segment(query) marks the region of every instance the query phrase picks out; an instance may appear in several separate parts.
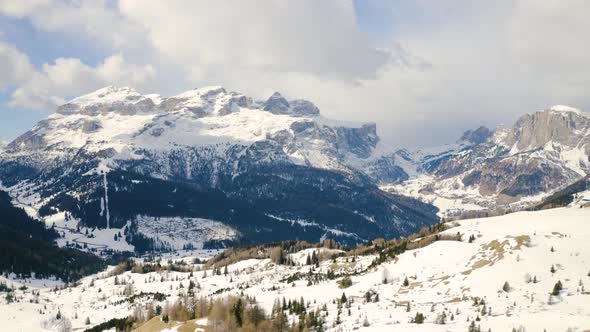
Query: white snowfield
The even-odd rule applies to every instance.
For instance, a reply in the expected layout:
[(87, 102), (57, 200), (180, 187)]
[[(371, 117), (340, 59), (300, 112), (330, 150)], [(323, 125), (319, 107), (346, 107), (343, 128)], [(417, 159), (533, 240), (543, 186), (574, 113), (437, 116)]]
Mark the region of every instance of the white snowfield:
[[(214, 275), (211, 270), (192, 273), (158, 272), (143, 274), (125, 273), (116, 277), (132, 285), (131, 293), (160, 292), (168, 295), (167, 302), (173, 302), (188, 289), (189, 279), (201, 286), (196, 295), (217, 297), (243, 293), (254, 297), (269, 313), (276, 298), (297, 299), (303, 297), (312, 311), (327, 304), (326, 329), (330, 331), (467, 331), (470, 321), (477, 319), (482, 331), (510, 331), (523, 326), (528, 331), (586, 331), (590, 329), (590, 210), (576, 203), (569, 207), (535, 212), (521, 212), (492, 218), (465, 220), (453, 223), (444, 233), (463, 235), (462, 241), (439, 241), (420, 249), (410, 250), (368, 272), (352, 276), (352, 286), (341, 290), (335, 280), (325, 280), (309, 287), (305, 278), (289, 283), (283, 280), (297, 272), (308, 273), (310, 266), (278, 266), (267, 260), (250, 259), (230, 265), (228, 275)], [(74, 329), (84, 329), (86, 317), (94, 324), (130, 314), (136, 304), (126, 301), (125, 285), (115, 285), (114, 277), (107, 277), (105, 272), (82, 279), (81, 285), (57, 291), (52, 291), (55, 281), (44, 280), (6, 281), (15, 288), (26, 285), (28, 289), (15, 291), (18, 302), (7, 304), (3, 295), (0, 301), (0, 313), (5, 331), (51, 331), (59, 328), (55, 318), (58, 310), (70, 320)], [(330, 269), (337, 273), (366, 268), (377, 256), (358, 256), (353, 264), (352, 257), (323, 261), (318, 270), (325, 273)], [(342, 307), (341, 325), (335, 325), (338, 310), (334, 300), (343, 294), (354, 301), (350, 308)], [(365, 293), (372, 290), (379, 295), (379, 302), (365, 302)], [(305, 258), (311, 249), (293, 255), (294, 261), (305, 265)], [(410, 322), (418, 311), (427, 317), (423, 325)], [(558, 296), (549, 296), (558, 280), (564, 285)], [(434, 323), (444, 313), (447, 319), (444, 325)], [(474, 305), (474, 298), (484, 299), (486, 306)], [(587, 192), (578, 195), (580, 203), (590, 196)], [(471, 235), (475, 238), (472, 242), (467, 241)], [(370, 325), (364, 327), (365, 318)], [(409, 285), (403, 286), (406, 277)]]

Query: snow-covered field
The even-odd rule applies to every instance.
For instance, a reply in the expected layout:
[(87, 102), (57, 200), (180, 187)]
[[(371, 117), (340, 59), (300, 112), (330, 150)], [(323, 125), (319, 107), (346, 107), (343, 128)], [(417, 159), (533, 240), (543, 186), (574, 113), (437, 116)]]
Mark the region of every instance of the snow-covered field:
[(199, 218), (163, 217), (158, 217), (138, 216), (136, 217), (139, 232), (148, 237), (155, 239), (166, 247), (176, 250), (180, 250), (189, 247), (198, 249), (202, 249), (205, 241), (218, 240), (234, 240), (239, 234), (236, 230), (219, 222), (211, 220)]
[[(325, 280), (310, 286), (305, 278), (287, 283), (286, 278), (298, 272), (307, 273), (311, 266), (277, 266), (267, 259), (249, 259), (230, 265), (228, 275), (216, 275), (210, 270), (190, 273), (172, 272), (155, 272), (144, 274), (127, 272), (116, 277), (133, 287), (116, 282), (104, 272), (84, 278), (79, 285), (55, 291), (55, 281), (18, 281), (10, 278), (7, 283), (15, 288), (26, 285), (28, 289), (14, 291), (18, 302), (9, 304), (1, 297), (0, 313), (5, 331), (42, 331), (59, 329), (55, 317), (58, 311), (70, 320), (75, 329), (87, 328), (85, 321), (88, 316), (93, 325), (115, 317), (123, 317), (131, 313), (136, 304), (150, 300), (146, 297), (132, 303), (126, 301), (130, 295), (142, 292), (159, 292), (167, 295), (166, 302), (174, 302), (180, 294), (186, 293), (190, 279), (200, 286), (196, 295), (216, 297), (242, 293), (253, 296), (269, 313), (276, 298), (297, 299), (303, 297), (313, 310), (327, 306), (326, 329), (337, 331), (466, 331), (472, 319), (485, 331), (509, 331), (513, 328), (525, 327), (527, 331), (587, 331), (590, 327), (590, 267), (590, 209), (574, 206), (537, 212), (521, 212), (492, 218), (464, 220), (455, 223), (443, 233), (463, 235), (462, 241), (439, 241), (420, 249), (410, 250), (364, 273), (352, 276), (352, 287), (340, 289), (336, 280)], [(376, 257), (371, 255), (357, 257), (353, 263), (352, 256), (323, 261), (315, 273), (331, 270), (338, 273), (365, 269)], [(343, 308), (340, 316), (341, 324), (335, 325), (338, 309), (334, 300), (343, 294), (354, 301), (350, 308)], [(293, 256), (295, 262), (305, 265), (305, 257), (313, 250), (307, 249)], [(409, 323), (418, 311), (426, 316), (424, 325)], [(379, 295), (379, 301), (366, 302), (365, 295), (370, 289)], [(564, 286), (557, 297), (548, 295), (559, 280)], [(445, 313), (446, 325), (434, 324)], [(474, 298), (484, 299), (486, 305), (474, 305)], [(585, 192), (578, 201), (590, 196)], [(366, 316), (369, 326), (362, 326)], [(407, 277), (408, 286), (402, 285)], [(472, 234), (474, 241), (468, 241)]]

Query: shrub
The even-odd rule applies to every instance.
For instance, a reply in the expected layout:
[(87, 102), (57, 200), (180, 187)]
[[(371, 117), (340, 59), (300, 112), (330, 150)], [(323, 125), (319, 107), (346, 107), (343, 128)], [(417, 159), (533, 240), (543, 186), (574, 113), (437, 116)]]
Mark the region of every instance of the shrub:
[(417, 312), (415, 318), (414, 316), (413, 322), (417, 324), (423, 324), (425, 320), (425, 316), (422, 313), (418, 312)]
[(340, 288), (345, 289), (343, 288), (347, 288), (351, 286), (352, 286), (352, 281), (350, 277), (348, 275), (337, 282)]

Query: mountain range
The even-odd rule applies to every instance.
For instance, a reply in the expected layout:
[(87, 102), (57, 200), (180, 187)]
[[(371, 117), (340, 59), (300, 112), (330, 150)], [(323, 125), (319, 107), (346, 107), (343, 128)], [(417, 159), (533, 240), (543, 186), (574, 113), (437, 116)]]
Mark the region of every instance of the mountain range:
[(196, 248), (296, 239), (314, 242), (328, 238), (347, 244), (358, 244), (377, 237), (394, 238), (412, 233), (445, 217), (463, 213), (467, 210), (486, 211), (524, 206), (582, 178), (590, 170), (590, 115), (572, 108), (559, 105), (521, 118), (511, 127), (492, 130), (482, 127), (465, 132), (456, 143), (429, 149), (392, 149), (380, 140), (375, 123), (355, 124), (326, 119), (312, 102), (304, 100), (288, 100), (277, 92), (262, 102), (218, 86), (196, 89), (171, 97), (141, 94), (132, 89), (111, 86), (77, 98), (57, 108), (55, 113), (0, 149), (0, 181), (17, 206), (23, 207), (29, 214), (61, 229), (68, 243), (105, 249), (92, 239), (109, 234), (115, 241), (130, 243), (136, 251)]
[(577, 109), (558, 105), (545, 110), (521, 116), (512, 127), (499, 127), (492, 131), (484, 127), (465, 132), (457, 143), (432, 149), (400, 150), (380, 158), (378, 165), (404, 165), (404, 171), (399, 178), (383, 180), (378, 176), (383, 172), (383, 168), (375, 168), (376, 179), (384, 182), (383, 189), (415, 197), (434, 204), (447, 216), (459, 215), (466, 210), (485, 211), (521, 209), (582, 178), (590, 172), (590, 115)]

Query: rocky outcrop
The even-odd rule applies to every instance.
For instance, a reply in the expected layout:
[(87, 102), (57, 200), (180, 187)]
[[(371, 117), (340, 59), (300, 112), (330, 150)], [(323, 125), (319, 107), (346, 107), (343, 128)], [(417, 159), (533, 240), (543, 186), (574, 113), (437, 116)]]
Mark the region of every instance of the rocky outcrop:
[[(421, 173), (424, 180), (407, 184), (409, 189), (419, 183), (417, 192), (424, 199), (442, 197), (480, 206), (486, 209), (504, 208), (508, 204), (546, 195), (578, 180), (590, 172), (590, 115), (573, 108), (562, 106), (555, 106), (546, 110), (522, 116), (510, 128), (498, 128), (492, 132), (483, 127), (465, 132), (454, 148), (445, 150), (438, 154), (422, 155), (416, 152), (412, 157), (412, 162)], [(397, 185), (397, 191), (407, 193), (405, 183)]]
[(474, 145), (483, 143), (484, 142), (494, 133), (489, 129), (486, 127), (482, 126), (474, 130), (469, 130), (463, 133), (459, 141), (463, 141)]

